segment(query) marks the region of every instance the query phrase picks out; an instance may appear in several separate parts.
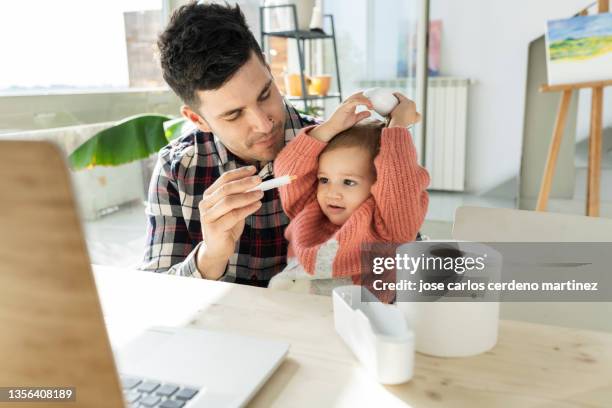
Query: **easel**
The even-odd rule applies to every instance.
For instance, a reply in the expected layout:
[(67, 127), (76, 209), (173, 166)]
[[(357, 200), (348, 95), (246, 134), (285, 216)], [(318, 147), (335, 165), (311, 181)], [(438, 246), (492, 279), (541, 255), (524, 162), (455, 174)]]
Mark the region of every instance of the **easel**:
[[(607, 86), (612, 86), (612, 80), (603, 81), (556, 85), (552, 86), (544, 85), (540, 87), (540, 92), (563, 92), (556, 119), (551, 142), (549, 149), (544, 171), (543, 179), (536, 206), (536, 211), (546, 211), (549, 196), (552, 184), (552, 180), (560, 147), (568, 110), (573, 90), (585, 88), (592, 88), (592, 94), (589, 143), (588, 179), (587, 190), (586, 215), (595, 217), (599, 216), (600, 200), (601, 159), (602, 141), (602, 127), (603, 89)], [(609, 12), (609, 0), (598, 0), (598, 13), (605, 13)]]

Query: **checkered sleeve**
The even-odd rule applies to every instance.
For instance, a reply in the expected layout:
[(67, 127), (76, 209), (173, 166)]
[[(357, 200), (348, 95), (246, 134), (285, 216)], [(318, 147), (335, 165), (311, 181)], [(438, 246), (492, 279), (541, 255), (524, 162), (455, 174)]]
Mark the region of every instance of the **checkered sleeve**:
[(180, 161), (173, 159), (173, 150), (170, 146), (163, 149), (160, 153), (154, 170), (149, 189), (148, 202), (145, 210), (148, 221), (147, 236), (143, 263), (139, 269), (149, 271), (174, 275), (203, 278), (196, 266), (195, 254), (202, 243), (194, 245), (187, 228), (181, 204), (181, 197), (176, 176), (178, 172), (177, 167), (181, 165)]

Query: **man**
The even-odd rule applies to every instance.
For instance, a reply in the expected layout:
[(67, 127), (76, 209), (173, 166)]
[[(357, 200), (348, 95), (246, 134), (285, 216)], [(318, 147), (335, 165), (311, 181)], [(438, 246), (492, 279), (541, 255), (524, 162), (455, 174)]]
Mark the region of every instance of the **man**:
[[(164, 79), (184, 103), (181, 113), (196, 126), (196, 130), (171, 143), (161, 150), (150, 186), (147, 213), (149, 224), (144, 263), (141, 269), (172, 274), (266, 286), (270, 279), (285, 267), (288, 243), (283, 236), (289, 221), (283, 211), (277, 189), (261, 192), (246, 192), (262, 181), (274, 177), (272, 162), (282, 147), (304, 127), (315, 124), (313, 119), (299, 115), (280, 95), (259, 46), (250, 31), (238, 6), (193, 3), (182, 7), (176, 12), (158, 42)], [(356, 94), (344, 101), (371, 106), (371, 102), (361, 94)]]
[(149, 225), (143, 270), (266, 286), (271, 277), (282, 270), (286, 262), (287, 243), (283, 235), (289, 220), (283, 212), (277, 189), (261, 192), (245, 192), (262, 181), (273, 177), (272, 161), (280, 150), (301, 128), (314, 123), (312, 119), (301, 116), (290, 106), (285, 103), (274, 82), (259, 46), (249, 29), (238, 6), (194, 3), (181, 7), (174, 15), (158, 42), (164, 79), (185, 104), (180, 112), (196, 126), (196, 130), (162, 149), (151, 181), (147, 211)]

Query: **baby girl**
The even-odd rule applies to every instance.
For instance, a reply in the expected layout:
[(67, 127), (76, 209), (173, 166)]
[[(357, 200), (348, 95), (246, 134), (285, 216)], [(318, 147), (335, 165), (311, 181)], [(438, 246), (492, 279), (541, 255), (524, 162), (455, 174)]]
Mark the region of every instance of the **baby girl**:
[(283, 207), (291, 221), (284, 234), (289, 241), (288, 266), (270, 281), (269, 288), (324, 294), (328, 294), (335, 286), (360, 282), (361, 266), (361, 245), (380, 242), (401, 243), (415, 240), (427, 212), (429, 175), (418, 163), (412, 138), (406, 127), (420, 120), (414, 103), (397, 92), (399, 103), (391, 113), (388, 128), (381, 122), (358, 123), (370, 115), (370, 111), (356, 112), (357, 105), (364, 105), (372, 109), (371, 102), (361, 93), (356, 93), (343, 102), (328, 120), (320, 125), (306, 128), (280, 152), (274, 163), (275, 176), (294, 175), (298, 177), (292, 184), (279, 188)]

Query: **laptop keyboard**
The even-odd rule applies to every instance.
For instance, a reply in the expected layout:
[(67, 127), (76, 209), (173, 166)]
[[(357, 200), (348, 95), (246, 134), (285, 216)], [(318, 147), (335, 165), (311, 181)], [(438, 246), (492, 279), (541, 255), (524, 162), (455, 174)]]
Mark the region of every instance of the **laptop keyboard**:
[(199, 391), (198, 389), (171, 384), (158, 382), (136, 377), (132, 377), (122, 376), (121, 381), (124, 393), (124, 397), (128, 407), (149, 408), (183, 408)]

